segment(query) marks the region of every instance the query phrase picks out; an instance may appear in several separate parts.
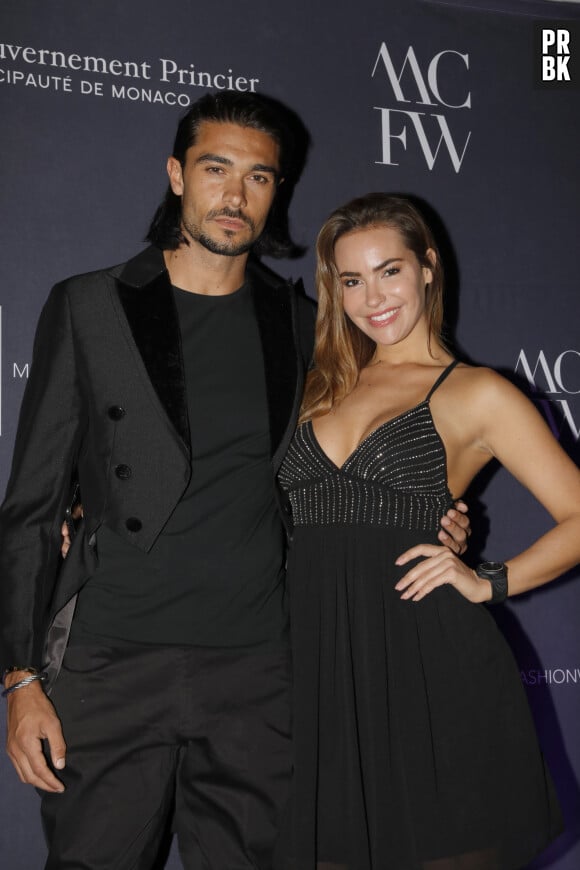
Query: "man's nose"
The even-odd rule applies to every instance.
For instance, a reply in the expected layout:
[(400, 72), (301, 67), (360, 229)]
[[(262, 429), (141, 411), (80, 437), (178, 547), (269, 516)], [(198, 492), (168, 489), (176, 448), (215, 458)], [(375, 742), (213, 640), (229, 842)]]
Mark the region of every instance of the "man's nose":
[(227, 179), (224, 189), (223, 197), (225, 201), (234, 206), (239, 207), (246, 204), (245, 189), (243, 179), (232, 176)]

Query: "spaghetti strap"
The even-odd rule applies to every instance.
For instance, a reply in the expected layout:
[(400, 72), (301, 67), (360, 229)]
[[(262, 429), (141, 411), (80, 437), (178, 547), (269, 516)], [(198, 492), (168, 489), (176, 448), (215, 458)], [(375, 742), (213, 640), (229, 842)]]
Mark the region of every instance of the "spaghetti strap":
[(426, 397), (425, 401), (428, 402), (436, 390), (443, 382), (458, 364), (459, 360), (455, 359), (449, 365), (441, 374), (434, 383)]

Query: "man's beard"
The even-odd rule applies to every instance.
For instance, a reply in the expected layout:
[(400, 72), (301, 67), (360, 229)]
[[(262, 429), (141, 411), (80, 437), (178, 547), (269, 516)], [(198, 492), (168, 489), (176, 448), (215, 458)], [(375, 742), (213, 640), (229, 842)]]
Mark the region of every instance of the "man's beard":
[(232, 257), (236, 257), (249, 251), (254, 243), (253, 238), (243, 243), (237, 243), (225, 241), (219, 242), (209, 236), (202, 233), (195, 235), (188, 230), (189, 234), (206, 249), (215, 254)]
[[(240, 212), (228, 208), (208, 213), (207, 219), (212, 219), (219, 216), (229, 217), (244, 221), (251, 230), (251, 237), (244, 242), (227, 241), (218, 241), (202, 231), (198, 225), (182, 217), (182, 224), (190, 237), (211, 252), (222, 256), (235, 257), (247, 253), (256, 241), (255, 228), (254, 222)], [(225, 229), (226, 237), (229, 232)]]

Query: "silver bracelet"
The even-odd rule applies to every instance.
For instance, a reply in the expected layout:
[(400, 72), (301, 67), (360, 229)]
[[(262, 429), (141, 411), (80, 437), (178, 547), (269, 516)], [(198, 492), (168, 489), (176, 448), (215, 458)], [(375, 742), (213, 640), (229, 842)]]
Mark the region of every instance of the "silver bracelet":
[(44, 681), (48, 677), (46, 672), (38, 673), (30, 674), (10, 687), (2, 691), (2, 697), (6, 697), (15, 691), (26, 686), (35, 681)]

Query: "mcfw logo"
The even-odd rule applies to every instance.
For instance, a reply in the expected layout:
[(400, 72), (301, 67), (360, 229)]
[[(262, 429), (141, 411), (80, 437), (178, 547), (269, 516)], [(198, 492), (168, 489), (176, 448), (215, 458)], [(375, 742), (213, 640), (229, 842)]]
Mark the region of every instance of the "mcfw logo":
[[(568, 396), (580, 395), (580, 351), (572, 349), (565, 350), (559, 354), (551, 366), (544, 351), (540, 350), (537, 357), (529, 357), (523, 348), (518, 357), (514, 371), (524, 376), (528, 382), (535, 402), (540, 406), (555, 437), (560, 439), (566, 426), (576, 441), (580, 439), (580, 428), (573, 414)], [(555, 413), (554, 404), (560, 413)]]
[[(374, 106), (381, 115), (382, 158), (376, 163), (397, 166), (402, 151), (411, 151), (419, 147), (429, 170), (433, 170), (435, 163), (442, 154), (447, 154), (456, 173), (460, 171), (472, 133), (456, 130), (457, 113), (461, 110), (471, 110), (471, 92), (463, 87), (463, 81), (469, 68), (469, 55), (453, 50), (444, 50), (436, 53), (422, 69), (413, 46), (409, 46), (406, 54), (397, 68), (387, 45), (383, 42), (376, 58), (371, 78), (386, 77), (399, 108)], [(452, 96), (445, 91), (452, 87), (455, 92), (458, 85), (462, 90), (462, 97)]]

